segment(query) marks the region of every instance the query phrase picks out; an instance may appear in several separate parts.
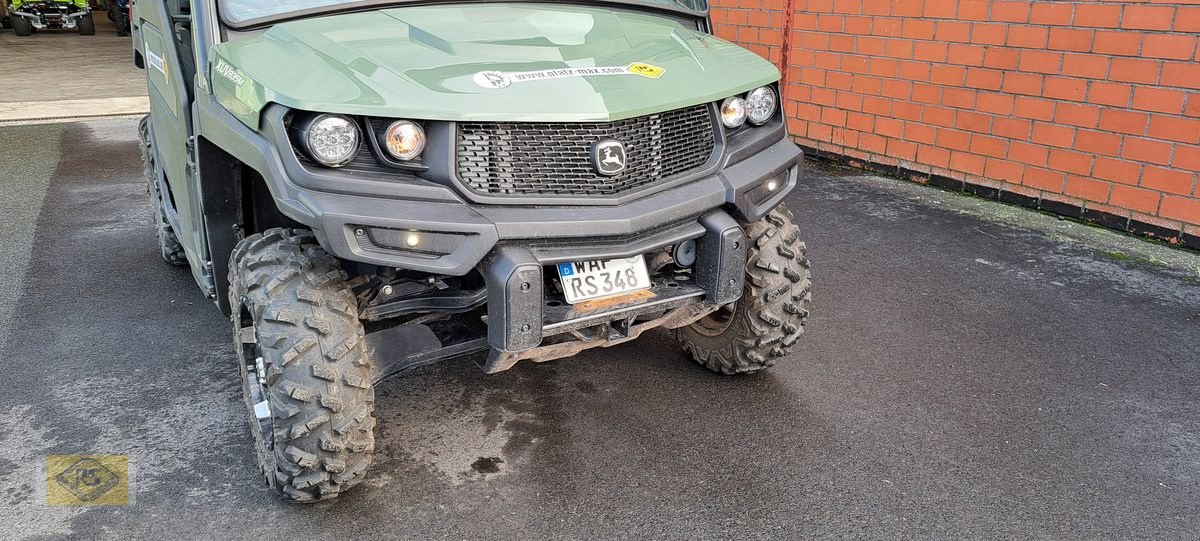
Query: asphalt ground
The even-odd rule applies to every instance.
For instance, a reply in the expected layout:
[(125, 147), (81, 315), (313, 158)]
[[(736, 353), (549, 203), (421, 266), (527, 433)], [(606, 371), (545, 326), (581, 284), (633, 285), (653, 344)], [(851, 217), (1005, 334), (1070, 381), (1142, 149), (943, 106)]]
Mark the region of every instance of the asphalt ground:
[[(810, 327), (791, 355), (765, 374), (732, 378), (710, 374), (687, 360), (665, 333), (653, 332), (638, 342), (486, 377), (469, 358), (427, 367), (378, 387), (378, 459), (367, 482), (337, 501), (308, 506), (278, 504), (259, 482), (242, 409), (227, 321), (200, 294), (187, 271), (164, 264), (156, 251), (135, 142), (135, 121), (0, 127), (1, 241), (0, 384), (0, 538), (594, 539), (1021, 538), (1195, 539), (1200, 526), (1200, 256), (1051, 217), (901, 182), (833, 170), (813, 170), (788, 201), (805, 233), (814, 265), (815, 303)], [(132, 503), (116, 507), (45, 506), (44, 457), (74, 452), (128, 455)]]

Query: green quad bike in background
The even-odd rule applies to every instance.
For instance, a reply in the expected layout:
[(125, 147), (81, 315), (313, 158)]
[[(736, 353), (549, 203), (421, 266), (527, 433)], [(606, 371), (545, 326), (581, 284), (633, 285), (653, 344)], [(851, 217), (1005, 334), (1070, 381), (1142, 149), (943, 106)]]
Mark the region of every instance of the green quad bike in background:
[(803, 155), (789, 139), (779, 105), (778, 72), (772, 63), (710, 34), (706, 0), (603, 0), (594, 2), (309, 0), (298, 2), (246, 0), (139, 0), (133, 9), (134, 62), (146, 71), (152, 113), (141, 123), (142, 148), (161, 252), (169, 263), (189, 266), (194, 279), (230, 320), (251, 433), (267, 484), (287, 501), (331, 499), (363, 479), (374, 453), (374, 383), (412, 368), (473, 353), (486, 373), (500, 372), (523, 360), (541, 362), (632, 340), (651, 328), (670, 329), (690, 356), (706, 368), (725, 374), (754, 373), (786, 355), (803, 330), (811, 299), (809, 261), (791, 213), (781, 203), (801, 178)]
[(94, 35), (96, 31), (95, 23), (88, 0), (12, 0), (8, 10), (9, 24), (17, 36), (30, 36), (35, 30), (58, 29), (78, 29), (80, 35)]

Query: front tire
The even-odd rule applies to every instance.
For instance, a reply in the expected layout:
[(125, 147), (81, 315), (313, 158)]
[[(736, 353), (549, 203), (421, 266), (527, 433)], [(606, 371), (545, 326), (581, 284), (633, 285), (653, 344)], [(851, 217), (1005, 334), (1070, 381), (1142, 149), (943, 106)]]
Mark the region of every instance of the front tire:
[(782, 203), (767, 214), (764, 218), (745, 227), (746, 237), (753, 243), (749, 248), (744, 292), (741, 299), (688, 326), (675, 330), (675, 336), (695, 361), (713, 371), (725, 374), (742, 374), (753, 373), (773, 366), (776, 359), (785, 356), (802, 333), (808, 316), (811, 299), (811, 273), (805, 245), (800, 239), (800, 229), (794, 224), (791, 212)]
[(95, 35), (96, 31), (95, 23), (91, 11), (88, 14), (80, 18), (77, 23), (78, 30), (80, 35), (88, 36)]
[(26, 18), (18, 16), (14, 16), (9, 20), (16, 36), (30, 36), (33, 32), (33, 27), (31, 22)]
[(309, 502), (333, 498), (362, 480), (373, 459), (375, 418), (372, 363), (365, 346), (363, 328), (359, 319), (356, 300), (336, 259), (326, 253), (309, 230), (274, 229), (246, 238), (236, 246), (230, 261), (230, 306), (244, 395), (260, 467), (268, 484), (283, 500)]

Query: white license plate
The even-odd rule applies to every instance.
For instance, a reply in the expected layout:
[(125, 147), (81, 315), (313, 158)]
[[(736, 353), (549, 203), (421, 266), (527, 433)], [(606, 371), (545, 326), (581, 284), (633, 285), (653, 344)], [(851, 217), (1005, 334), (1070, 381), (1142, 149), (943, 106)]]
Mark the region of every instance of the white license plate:
[(651, 285), (643, 256), (639, 256), (602, 261), (591, 261), (560, 263), (557, 268), (567, 303), (574, 304), (588, 300), (622, 294), (647, 288)]

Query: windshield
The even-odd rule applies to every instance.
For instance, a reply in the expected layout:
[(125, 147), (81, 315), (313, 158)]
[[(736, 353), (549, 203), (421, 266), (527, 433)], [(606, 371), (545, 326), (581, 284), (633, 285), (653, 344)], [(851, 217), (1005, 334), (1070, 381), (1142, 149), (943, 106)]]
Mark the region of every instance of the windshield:
[[(277, 18), (294, 12), (311, 11), (324, 12), (328, 8), (335, 8), (341, 4), (362, 6), (374, 3), (358, 0), (221, 0), (220, 5), (222, 15), (226, 22), (235, 25), (251, 21)], [(677, 9), (681, 8), (697, 12), (708, 11), (708, 0), (633, 0), (628, 2), (663, 6)]]

